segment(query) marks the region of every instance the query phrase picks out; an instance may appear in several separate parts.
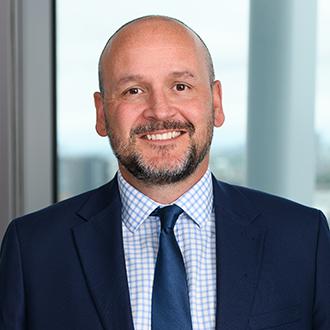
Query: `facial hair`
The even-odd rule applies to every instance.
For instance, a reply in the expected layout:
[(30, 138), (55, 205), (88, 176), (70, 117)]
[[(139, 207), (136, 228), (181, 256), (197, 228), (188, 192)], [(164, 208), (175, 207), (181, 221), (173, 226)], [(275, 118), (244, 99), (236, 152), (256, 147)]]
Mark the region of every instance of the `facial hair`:
[[(189, 122), (171, 121), (152, 121), (143, 125), (138, 126), (132, 129), (130, 133), (130, 137), (127, 143), (125, 143), (112, 133), (113, 131), (106, 120), (109, 141), (113, 151), (119, 163), (137, 179), (142, 181), (146, 184), (155, 185), (164, 185), (178, 182), (183, 180), (191, 175), (209, 152), (213, 134), (213, 121), (208, 123), (207, 128), (207, 132), (203, 144), (199, 146), (194, 139), (195, 128), (193, 124)], [(136, 141), (137, 135), (152, 133), (163, 129), (170, 130), (185, 130), (189, 135), (190, 143), (177, 165), (173, 169), (167, 166), (159, 167), (159, 164), (147, 163), (144, 158), (143, 153), (138, 151), (136, 147)], [(164, 159), (170, 158), (170, 151), (173, 147), (173, 144), (162, 146), (155, 146), (155, 151)]]

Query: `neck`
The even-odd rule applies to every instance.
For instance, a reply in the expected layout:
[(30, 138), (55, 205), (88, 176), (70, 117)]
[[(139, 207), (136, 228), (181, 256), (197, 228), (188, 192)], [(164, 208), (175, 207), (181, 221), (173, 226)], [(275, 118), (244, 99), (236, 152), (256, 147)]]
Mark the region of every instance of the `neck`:
[(119, 167), (120, 171), (125, 180), (135, 188), (156, 202), (162, 204), (169, 204), (175, 201), (201, 179), (207, 170), (208, 166), (208, 160), (204, 159), (204, 160), (197, 168), (194, 173), (185, 179), (181, 181), (174, 183), (162, 185), (154, 185), (148, 184), (136, 178), (122, 166), (120, 164)]

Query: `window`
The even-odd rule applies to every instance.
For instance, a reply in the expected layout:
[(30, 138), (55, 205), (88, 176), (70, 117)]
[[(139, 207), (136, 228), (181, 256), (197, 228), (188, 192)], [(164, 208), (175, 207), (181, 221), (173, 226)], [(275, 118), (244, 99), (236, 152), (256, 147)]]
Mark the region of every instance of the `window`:
[(330, 128), (330, 96), (329, 92), (330, 80), (330, 47), (329, 43), (330, 23), (329, 19), (330, 15), (330, 3), (326, 0), (318, 0), (318, 35), (317, 42), (318, 46), (317, 53), (317, 68), (316, 91), (315, 120), (317, 156), (316, 163), (316, 187), (314, 200), (315, 206), (322, 209), (330, 219)]
[[(59, 187), (58, 198), (62, 199), (103, 184), (112, 177), (117, 168), (116, 160), (112, 154), (108, 141), (99, 137), (94, 130), (95, 114), (92, 93), (98, 89), (97, 72), (98, 58), (107, 39), (118, 27), (130, 20), (140, 16), (151, 14), (160, 14), (172, 16), (182, 20), (198, 32), (208, 46), (213, 57), (217, 79), (221, 80), (223, 88), (223, 101), (226, 118), (225, 125), (215, 131), (211, 153), (211, 168), (220, 179), (239, 184), (246, 184), (245, 172), (247, 97), (247, 71), (249, 16), (249, 1), (220, 1), (214, 0), (205, 2), (177, 1), (152, 2), (143, 0), (130, 8), (126, 3), (118, 2), (114, 5), (110, 1), (96, 0), (92, 6), (89, 2), (75, 0), (71, 1), (57, 0), (57, 63), (58, 127)], [(328, 88), (330, 84), (330, 47), (327, 39), (330, 32), (330, 3), (326, 0), (318, 0), (318, 49), (317, 66), (315, 128), (317, 139), (317, 168), (314, 204), (330, 216), (330, 112), (330, 98)]]

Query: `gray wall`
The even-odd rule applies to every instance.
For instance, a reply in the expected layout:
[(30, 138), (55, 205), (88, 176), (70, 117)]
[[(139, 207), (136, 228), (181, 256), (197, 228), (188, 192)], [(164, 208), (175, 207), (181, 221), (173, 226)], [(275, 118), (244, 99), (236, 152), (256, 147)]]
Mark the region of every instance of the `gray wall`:
[(0, 240), (10, 220), (15, 217), (48, 205), (53, 201), (53, 159), (54, 155), (53, 108), (53, 81), (52, 72), (53, 67), (52, 0), (1, 0), (0, 6), (0, 123)]

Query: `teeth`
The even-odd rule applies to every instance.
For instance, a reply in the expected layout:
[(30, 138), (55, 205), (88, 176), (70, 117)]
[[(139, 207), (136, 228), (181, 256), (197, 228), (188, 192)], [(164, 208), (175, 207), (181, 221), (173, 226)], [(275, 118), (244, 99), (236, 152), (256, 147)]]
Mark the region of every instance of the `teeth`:
[(150, 134), (146, 135), (147, 139), (150, 140), (165, 140), (172, 139), (180, 135), (181, 133), (177, 131), (172, 131), (174, 132), (169, 132), (161, 134)]

